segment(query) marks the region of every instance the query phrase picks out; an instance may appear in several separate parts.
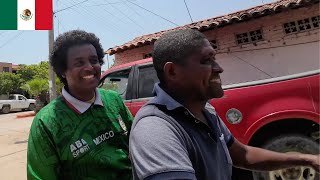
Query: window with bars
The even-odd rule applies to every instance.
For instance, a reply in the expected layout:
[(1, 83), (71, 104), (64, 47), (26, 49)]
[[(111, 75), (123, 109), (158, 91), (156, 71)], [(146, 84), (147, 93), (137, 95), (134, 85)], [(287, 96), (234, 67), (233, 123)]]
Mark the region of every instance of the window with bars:
[(3, 72), (9, 72), (10, 70), (10, 68), (8, 67), (3, 67)]
[(263, 34), (261, 29), (257, 29), (259, 30), (256, 30), (244, 33), (236, 34), (236, 40), (238, 44), (244, 44), (256, 42), (262, 40), (263, 40)]
[(285, 33), (288, 34), (292, 33), (297, 32), (297, 27), (295, 22), (293, 21), (291, 22), (285, 23), (284, 26)]
[(299, 31), (303, 31), (306, 30), (311, 29), (311, 24), (309, 19), (304, 19), (302, 20), (298, 20), (298, 23)]
[(318, 28), (320, 23), (320, 16), (314, 16), (316, 17), (312, 17), (311, 20), (314, 28)]
[(212, 44), (213, 49), (218, 49), (217, 41), (215, 40), (210, 40), (211, 46)]
[(250, 36), (251, 42), (254, 42), (259, 41), (263, 39), (262, 32), (260, 29), (259, 30), (251, 31), (249, 32)]
[(295, 21), (288, 22), (283, 24), (283, 27), (286, 34), (289, 34), (298, 32), (303, 31), (310, 30), (314, 28), (319, 28), (320, 16), (314, 16), (316, 17), (307, 18)]
[(238, 44), (244, 44), (249, 42), (248, 33), (242, 33), (240, 34), (236, 34), (236, 39)]
[(151, 58), (152, 57), (152, 53), (147, 53), (149, 54), (143, 54), (143, 59)]

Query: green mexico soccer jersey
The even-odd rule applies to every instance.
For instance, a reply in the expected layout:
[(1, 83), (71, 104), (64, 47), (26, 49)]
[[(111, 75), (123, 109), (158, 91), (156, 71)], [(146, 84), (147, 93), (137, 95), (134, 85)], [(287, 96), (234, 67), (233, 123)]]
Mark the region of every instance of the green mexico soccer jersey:
[(133, 118), (120, 97), (116, 92), (97, 89), (96, 94), (96, 100), (94, 104), (90, 104), (77, 100), (71, 96), (71, 101), (64, 94), (50, 103), (39, 112), (34, 119), (30, 131), (28, 145), (28, 156), (27, 169), (28, 179), (106, 179), (110, 180), (115, 179), (131, 179), (131, 164), (128, 155), (128, 149), (129, 133)]

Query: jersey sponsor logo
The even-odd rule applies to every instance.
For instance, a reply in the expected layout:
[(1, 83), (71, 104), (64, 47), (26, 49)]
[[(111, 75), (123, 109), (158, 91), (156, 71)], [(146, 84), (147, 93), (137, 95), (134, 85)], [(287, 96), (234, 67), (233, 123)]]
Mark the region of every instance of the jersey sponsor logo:
[(96, 146), (97, 145), (98, 145), (103, 142), (109, 139), (114, 137), (114, 133), (111, 129), (110, 131), (104, 133), (100, 135), (94, 139), (93, 140)]
[(73, 156), (73, 157), (77, 157), (81, 154), (89, 150), (90, 149), (87, 143), (84, 139), (80, 139), (82, 140), (77, 140), (77, 141), (70, 145), (70, 149)]

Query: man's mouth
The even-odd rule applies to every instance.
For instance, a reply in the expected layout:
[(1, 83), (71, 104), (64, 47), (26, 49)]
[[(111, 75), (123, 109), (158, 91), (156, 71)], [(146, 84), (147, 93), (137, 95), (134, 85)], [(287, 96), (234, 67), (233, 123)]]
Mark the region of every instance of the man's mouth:
[(94, 78), (94, 75), (87, 75), (82, 77), (84, 78), (82, 79), (90, 79)]
[(215, 79), (211, 79), (210, 82), (211, 83), (217, 83), (221, 84), (221, 79), (219, 78), (213, 78)]

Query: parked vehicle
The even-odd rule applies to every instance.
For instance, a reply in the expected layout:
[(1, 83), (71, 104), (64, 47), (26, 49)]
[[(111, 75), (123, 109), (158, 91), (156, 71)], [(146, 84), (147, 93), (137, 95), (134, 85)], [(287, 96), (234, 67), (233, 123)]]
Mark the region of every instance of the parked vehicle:
[[(303, 73), (249, 82), (234, 84), (223, 86), (226, 95), (219, 99), (213, 99), (209, 101), (214, 107), (234, 136), (241, 142), (252, 146), (261, 147), (281, 152), (298, 152), (319, 154), (319, 123), (320, 119), (319, 110), (319, 74), (319, 70)], [(100, 87), (117, 91), (120, 95), (133, 115), (135, 115), (141, 106), (154, 96), (152, 92), (154, 84), (159, 81), (151, 59), (146, 59), (114, 67), (105, 72), (102, 76)], [(235, 175), (234, 179), (295, 179), (316, 179), (320, 177), (314, 170), (307, 167), (300, 167), (287, 170), (273, 171), (269, 173), (254, 173), (235, 169)]]
[(0, 100), (0, 106), (1, 112), (5, 114), (10, 112), (11, 111), (19, 111), (28, 109), (29, 110), (34, 110), (35, 108), (35, 100), (33, 99), (28, 99), (24, 96), (19, 94), (12, 94), (11, 96), (10, 94), (8, 100)]

